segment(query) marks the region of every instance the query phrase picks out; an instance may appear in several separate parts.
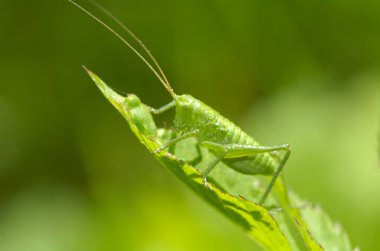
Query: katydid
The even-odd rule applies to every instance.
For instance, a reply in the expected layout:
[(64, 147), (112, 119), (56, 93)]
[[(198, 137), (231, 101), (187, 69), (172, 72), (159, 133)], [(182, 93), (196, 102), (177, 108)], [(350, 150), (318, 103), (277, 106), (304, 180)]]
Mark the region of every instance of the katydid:
[[(210, 163), (206, 169), (202, 172), (204, 185), (208, 187), (207, 177), (210, 172), (221, 162), (238, 172), (249, 175), (273, 175), (266, 189), (259, 202), (262, 205), (265, 201), (283, 168), (291, 152), (288, 144), (284, 144), (272, 146), (263, 146), (232, 122), (213, 109), (197, 99), (188, 94), (180, 95), (175, 93), (160, 66), (152, 54), (145, 46), (138, 37), (108, 11), (96, 3), (92, 2), (104, 13), (110, 17), (122, 27), (142, 48), (147, 54), (152, 61), (155, 67), (127, 41), (122, 36), (91, 13), (73, 1), (68, 0), (109, 30), (134, 52), (149, 68), (153, 72), (174, 100), (159, 109), (146, 107), (152, 114), (160, 114), (172, 108), (175, 108), (174, 128), (178, 136), (155, 150), (156, 153), (160, 152), (187, 138), (194, 137), (197, 139), (197, 145), (205, 148), (215, 156), (215, 160)], [(140, 125), (144, 130), (152, 127), (144, 124), (147, 120), (136, 112), (134, 122)], [(277, 152), (283, 151), (286, 153), (279, 160)], [(146, 109), (142, 112), (146, 115)]]

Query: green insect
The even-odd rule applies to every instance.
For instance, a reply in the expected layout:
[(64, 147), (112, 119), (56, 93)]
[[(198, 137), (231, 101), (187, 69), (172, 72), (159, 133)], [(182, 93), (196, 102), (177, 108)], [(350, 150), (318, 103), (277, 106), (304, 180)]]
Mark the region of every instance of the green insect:
[[(208, 187), (207, 178), (208, 174), (221, 162), (238, 172), (249, 175), (271, 175), (272, 177), (266, 189), (259, 202), (262, 205), (265, 201), (289, 157), (291, 151), (288, 144), (284, 144), (272, 146), (262, 146), (258, 142), (229, 120), (216, 111), (199, 100), (187, 94), (181, 95), (176, 94), (173, 90), (161, 68), (154, 57), (141, 41), (123, 24), (109, 12), (96, 3), (94, 3), (98, 8), (110, 17), (116, 22), (137, 41), (150, 58), (156, 67), (155, 68), (131, 45), (124, 38), (103, 22), (88, 11), (73, 1), (69, 0), (71, 2), (109, 30), (114, 34), (125, 44), (149, 67), (172, 97), (173, 101), (158, 109), (156, 109), (146, 106), (141, 110), (141, 114), (138, 113), (134, 114), (134, 123), (153, 134), (156, 132), (155, 123), (154, 128), (146, 123), (151, 120), (147, 114), (147, 109), (153, 114), (159, 114), (173, 108), (175, 109), (174, 127), (178, 136), (174, 138), (154, 151), (157, 153), (174, 145), (180, 141), (193, 137), (197, 139), (197, 145), (205, 148), (215, 156), (215, 160), (209, 164), (207, 168), (202, 172), (204, 185)], [(131, 96), (132, 101), (136, 101), (137, 107), (141, 107), (142, 102), (135, 96)], [(285, 153), (280, 159), (278, 155), (278, 151), (284, 151)]]

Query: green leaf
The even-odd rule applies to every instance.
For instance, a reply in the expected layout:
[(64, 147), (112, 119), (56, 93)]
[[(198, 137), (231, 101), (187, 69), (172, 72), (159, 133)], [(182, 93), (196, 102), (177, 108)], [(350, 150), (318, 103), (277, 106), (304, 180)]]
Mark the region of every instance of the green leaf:
[[(202, 176), (198, 169), (191, 166), (184, 161), (179, 159), (175, 156), (165, 151), (158, 153), (153, 152), (160, 146), (156, 142), (142, 133), (133, 122), (123, 104), (125, 98), (121, 96), (108, 87), (101, 79), (91, 72), (87, 71), (109, 101), (122, 113), (134, 133), (138, 138), (142, 144), (146, 146), (148, 150), (154, 154), (155, 158), (160, 162), (175, 176), (203, 198), (214, 206), (226, 216), (239, 225), (258, 243), (267, 250), (279, 251), (282, 250), (286, 251), (291, 249), (289, 243), (274, 219), (265, 208), (245, 199), (233, 196), (210, 184), (211, 189), (203, 185)], [(154, 139), (162, 143), (169, 134), (170, 136), (170, 131), (160, 130), (158, 137)]]
[(303, 218), (308, 225), (310, 230), (315, 238), (317, 240), (324, 246), (326, 250), (353, 250), (348, 236), (339, 223), (333, 222), (327, 214), (320, 206), (304, 201), (300, 199), (294, 194), (292, 194), (292, 198), (298, 205), (300, 209), (300, 212)]
[[(298, 209), (292, 206), (283, 178), (278, 179), (272, 193), (268, 198), (268, 205), (274, 205), (266, 208), (253, 202), (257, 200), (257, 196), (261, 195), (268, 181), (267, 177), (254, 177), (259, 182), (255, 185), (252, 181), (252, 176), (240, 175), (226, 166), (219, 168), (210, 175), (208, 180), (211, 181), (208, 187), (204, 185), (201, 171), (213, 157), (205, 149), (201, 149), (203, 158), (197, 165), (198, 169), (190, 164), (200, 154), (196, 152), (196, 142), (192, 139), (181, 141), (173, 148), (159, 152), (155, 152), (161, 145), (171, 139), (175, 133), (169, 129), (157, 129), (150, 112), (135, 95), (134, 106), (130, 106), (131, 95), (124, 97), (115, 92), (110, 88), (97, 76), (86, 69), (90, 76), (105, 96), (123, 116), (138, 139), (166, 169), (228, 218), (240, 226), (260, 245), (266, 250), (274, 250), (278, 251), (287, 250), (317, 251), (324, 249), (313, 238)], [(275, 214), (267, 209), (270, 208), (281, 208), (281, 211)], [(307, 212), (308, 219), (314, 217), (311, 213)], [(330, 247), (329, 242), (322, 242), (326, 243), (326, 247)], [(325, 239), (318, 234), (318, 238)], [(242, 193), (247, 199), (240, 196)]]

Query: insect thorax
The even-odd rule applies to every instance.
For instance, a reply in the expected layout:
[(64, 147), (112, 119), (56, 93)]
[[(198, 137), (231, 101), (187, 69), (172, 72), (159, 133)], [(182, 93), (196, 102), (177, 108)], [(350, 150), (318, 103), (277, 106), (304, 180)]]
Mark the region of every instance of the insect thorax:
[[(224, 145), (236, 144), (237, 145), (259, 145), (256, 141), (237, 126), (229, 120), (221, 115), (215, 110), (189, 95), (183, 95), (176, 98), (176, 115), (174, 125), (177, 131), (181, 133), (191, 132), (189, 131), (199, 130), (198, 138), (199, 142), (208, 141)], [(224, 159), (223, 162), (240, 173), (249, 174), (264, 174), (262, 175), (272, 174), (277, 163), (277, 160), (272, 157), (269, 153), (259, 153), (248, 157), (229, 159)]]
[(210, 141), (223, 144), (229, 144), (233, 143), (238, 144), (244, 144), (251, 143), (249, 144), (257, 143), (249, 136), (233, 123), (229, 120), (221, 115), (216, 111), (202, 102), (189, 95), (181, 95), (176, 98), (176, 114), (174, 124), (176, 130), (182, 133), (197, 130), (199, 130), (199, 141)]

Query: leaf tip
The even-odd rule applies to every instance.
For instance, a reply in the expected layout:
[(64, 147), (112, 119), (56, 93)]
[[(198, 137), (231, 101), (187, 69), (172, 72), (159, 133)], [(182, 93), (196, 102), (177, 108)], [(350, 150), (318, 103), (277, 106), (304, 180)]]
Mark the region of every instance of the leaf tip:
[(112, 104), (116, 108), (122, 113), (124, 112), (123, 106), (125, 101), (125, 97), (122, 96), (116, 92), (94, 73), (93, 72), (86, 68), (86, 66), (82, 65), (82, 67), (90, 77), (100, 90), (103, 94)]

